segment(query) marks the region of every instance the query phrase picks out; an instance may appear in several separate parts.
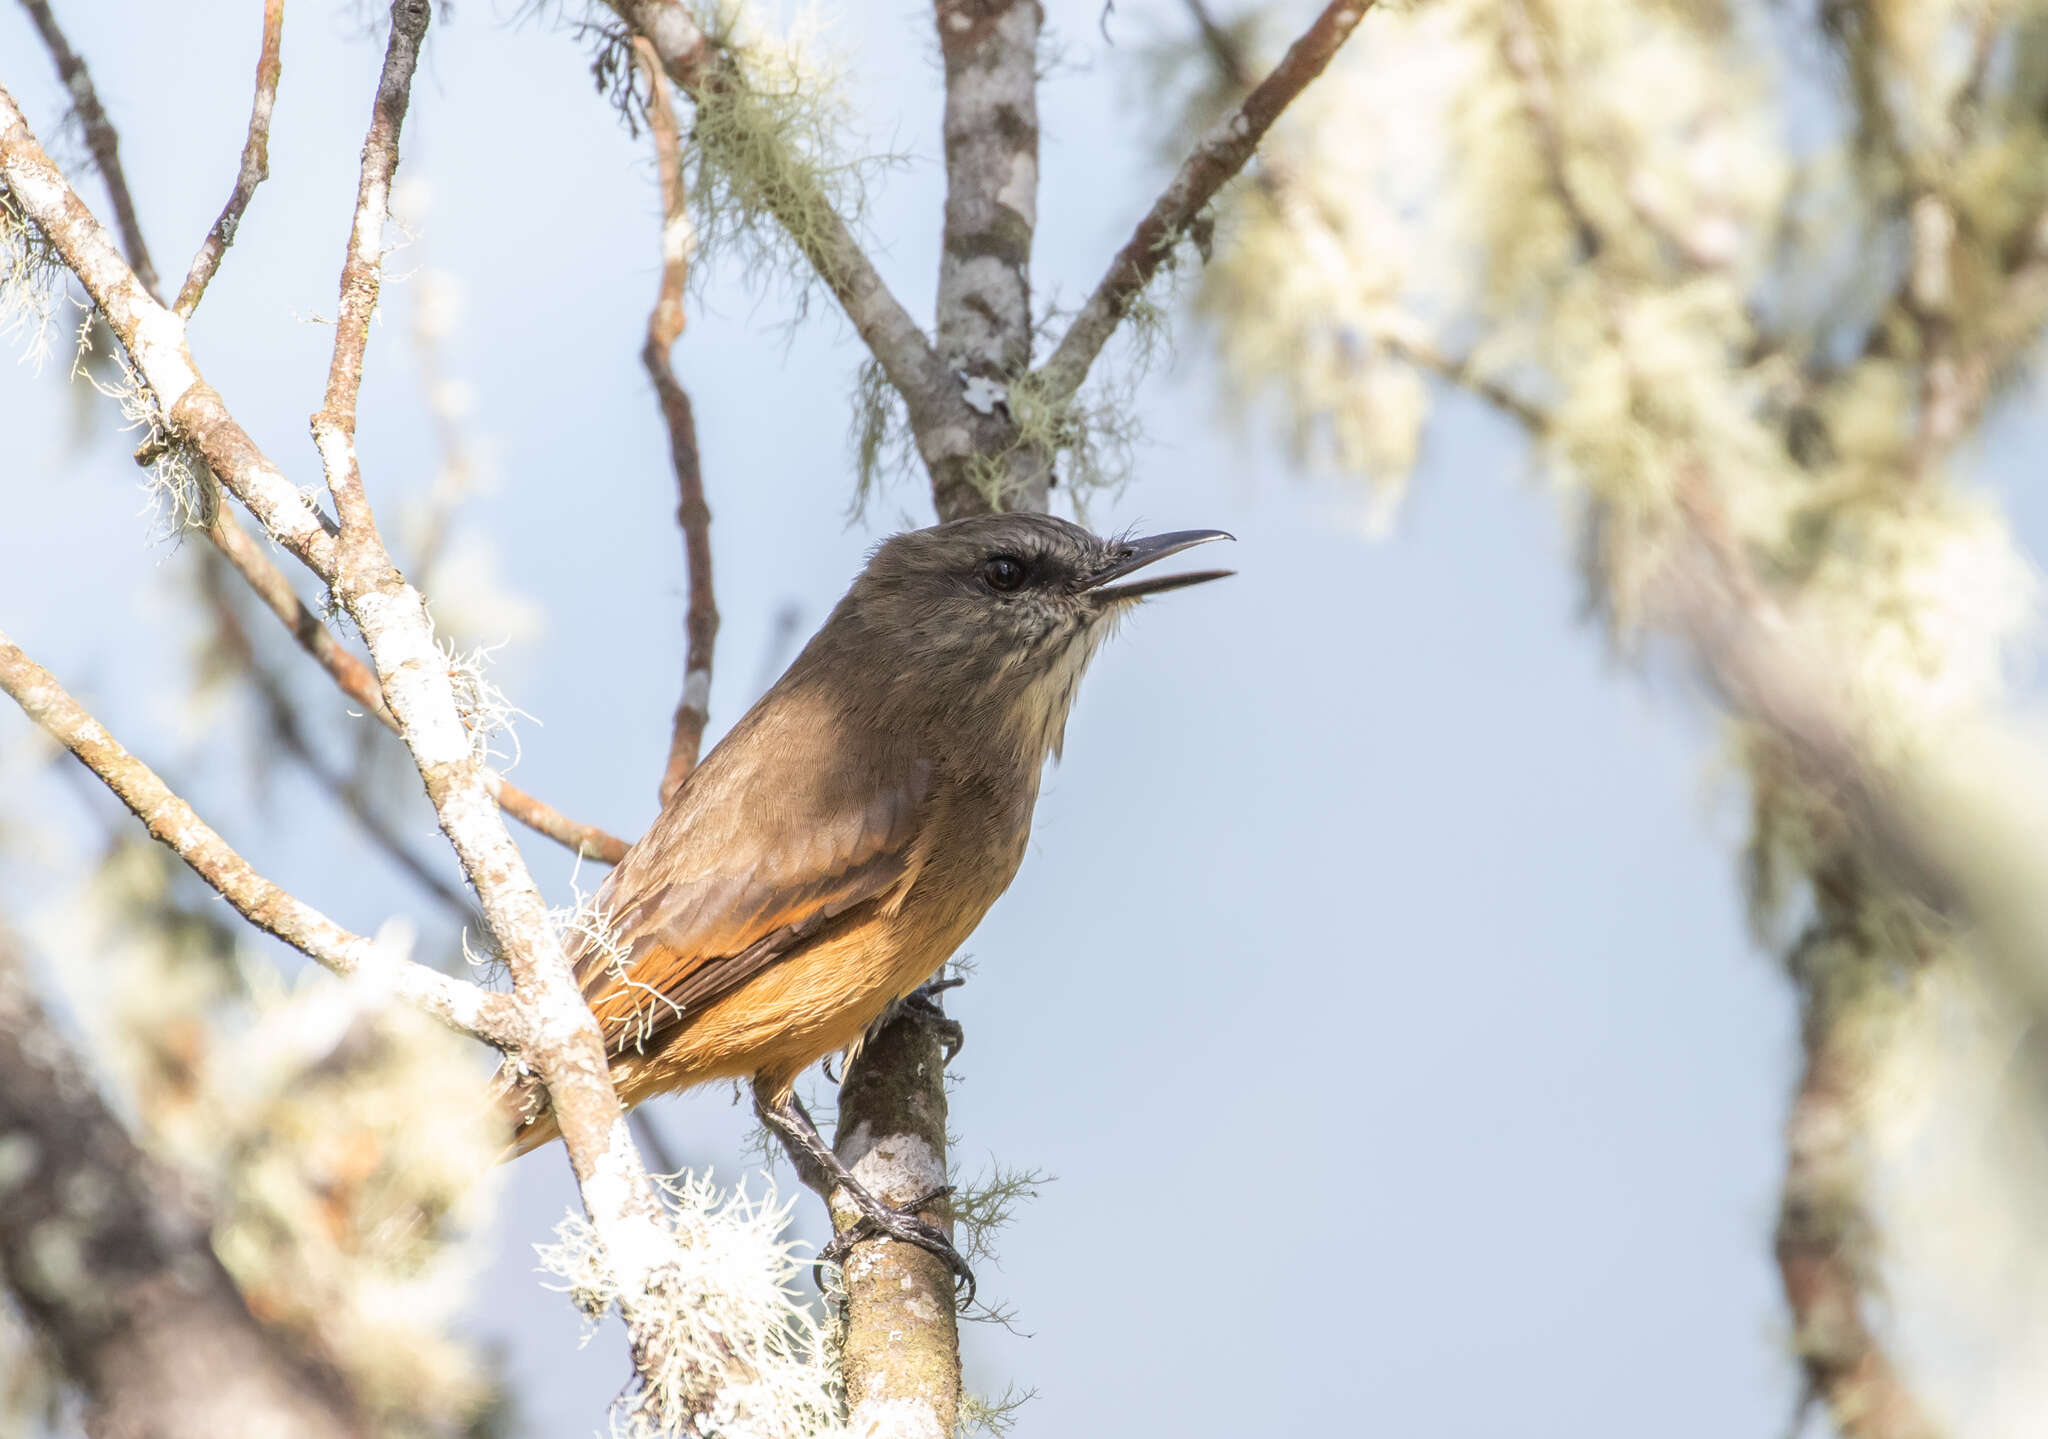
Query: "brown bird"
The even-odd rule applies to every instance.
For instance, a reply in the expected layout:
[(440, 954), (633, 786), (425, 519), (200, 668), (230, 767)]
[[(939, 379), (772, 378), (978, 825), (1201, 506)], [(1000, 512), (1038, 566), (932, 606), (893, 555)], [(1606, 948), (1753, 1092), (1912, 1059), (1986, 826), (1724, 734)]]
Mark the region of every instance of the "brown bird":
[[(877, 1020), (941, 968), (1012, 881), (1025, 850), (1045, 759), (1058, 755), (1080, 677), (1102, 640), (1140, 598), (1230, 574), (1213, 570), (1126, 580), (1150, 563), (1226, 534), (1211, 529), (1111, 540), (1049, 515), (1012, 514), (963, 519), (889, 538), (781, 678), (697, 766), (596, 892), (594, 930), (574, 955), (584, 994), (601, 1023), (624, 1104), (724, 1077), (750, 1079), (762, 1113), (844, 1185), (874, 1229), (936, 1251), (972, 1282), (940, 1230), (867, 1196), (824, 1142), (792, 1095), (797, 1076), (832, 1052), (855, 1050)], [(522, 1086), (518, 1154), (559, 1134), (531, 1081)]]

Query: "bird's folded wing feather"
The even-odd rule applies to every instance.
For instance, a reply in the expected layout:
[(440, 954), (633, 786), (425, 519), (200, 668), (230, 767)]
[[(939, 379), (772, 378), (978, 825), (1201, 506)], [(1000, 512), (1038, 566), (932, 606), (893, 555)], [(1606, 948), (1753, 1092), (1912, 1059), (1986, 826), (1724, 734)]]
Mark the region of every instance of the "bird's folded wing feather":
[(864, 902), (902, 896), (921, 865), (932, 774), (929, 763), (912, 755), (876, 755), (879, 765), (833, 764), (808, 777), (791, 773), (792, 752), (765, 735), (736, 733), (704, 762), (600, 889), (596, 908), (614, 942), (587, 946), (578, 960), (577, 976), (614, 1052), (641, 1046), (755, 976), (841, 914)]

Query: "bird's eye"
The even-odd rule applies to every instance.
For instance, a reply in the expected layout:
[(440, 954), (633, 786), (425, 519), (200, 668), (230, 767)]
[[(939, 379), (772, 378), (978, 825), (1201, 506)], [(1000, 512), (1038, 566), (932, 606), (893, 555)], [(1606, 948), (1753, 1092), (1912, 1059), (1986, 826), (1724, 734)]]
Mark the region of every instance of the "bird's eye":
[(1014, 592), (1022, 586), (1026, 577), (1026, 570), (1021, 561), (1009, 556), (995, 556), (986, 561), (982, 568), (982, 579), (993, 589), (1000, 592)]

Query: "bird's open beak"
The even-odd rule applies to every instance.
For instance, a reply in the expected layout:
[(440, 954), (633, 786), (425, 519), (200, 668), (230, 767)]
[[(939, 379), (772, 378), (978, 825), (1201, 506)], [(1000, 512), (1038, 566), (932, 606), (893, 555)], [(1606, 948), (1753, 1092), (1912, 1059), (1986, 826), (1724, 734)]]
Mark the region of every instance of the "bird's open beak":
[(1228, 570), (1208, 570), (1160, 576), (1119, 585), (1110, 582), (1200, 544), (1218, 540), (1234, 540), (1234, 536), (1220, 530), (1206, 529), (1172, 532), (1125, 542), (1110, 565), (1089, 579), (1083, 591), (1106, 603), (1132, 600), (1229, 576), (1236, 572)]

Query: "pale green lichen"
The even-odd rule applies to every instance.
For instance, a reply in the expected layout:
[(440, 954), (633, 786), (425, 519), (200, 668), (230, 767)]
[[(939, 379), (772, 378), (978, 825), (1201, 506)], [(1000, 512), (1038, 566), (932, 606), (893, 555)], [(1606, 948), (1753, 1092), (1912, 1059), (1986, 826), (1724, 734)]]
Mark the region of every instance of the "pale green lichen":
[(751, 276), (788, 283), (801, 297), (818, 278), (834, 285), (846, 277), (819, 273), (840, 227), (858, 224), (871, 178), (896, 157), (853, 152), (848, 143), (853, 118), (839, 91), (834, 64), (820, 45), (815, 16), (806, 13), (784, 34), (775, 34), (746, 0), (710, 0), (693, 11), (715, 54), (706, 81), (696, 87), (682, 158), (691, 220), (700, 259), (713, 263), (721, 254), (735, 254)]

